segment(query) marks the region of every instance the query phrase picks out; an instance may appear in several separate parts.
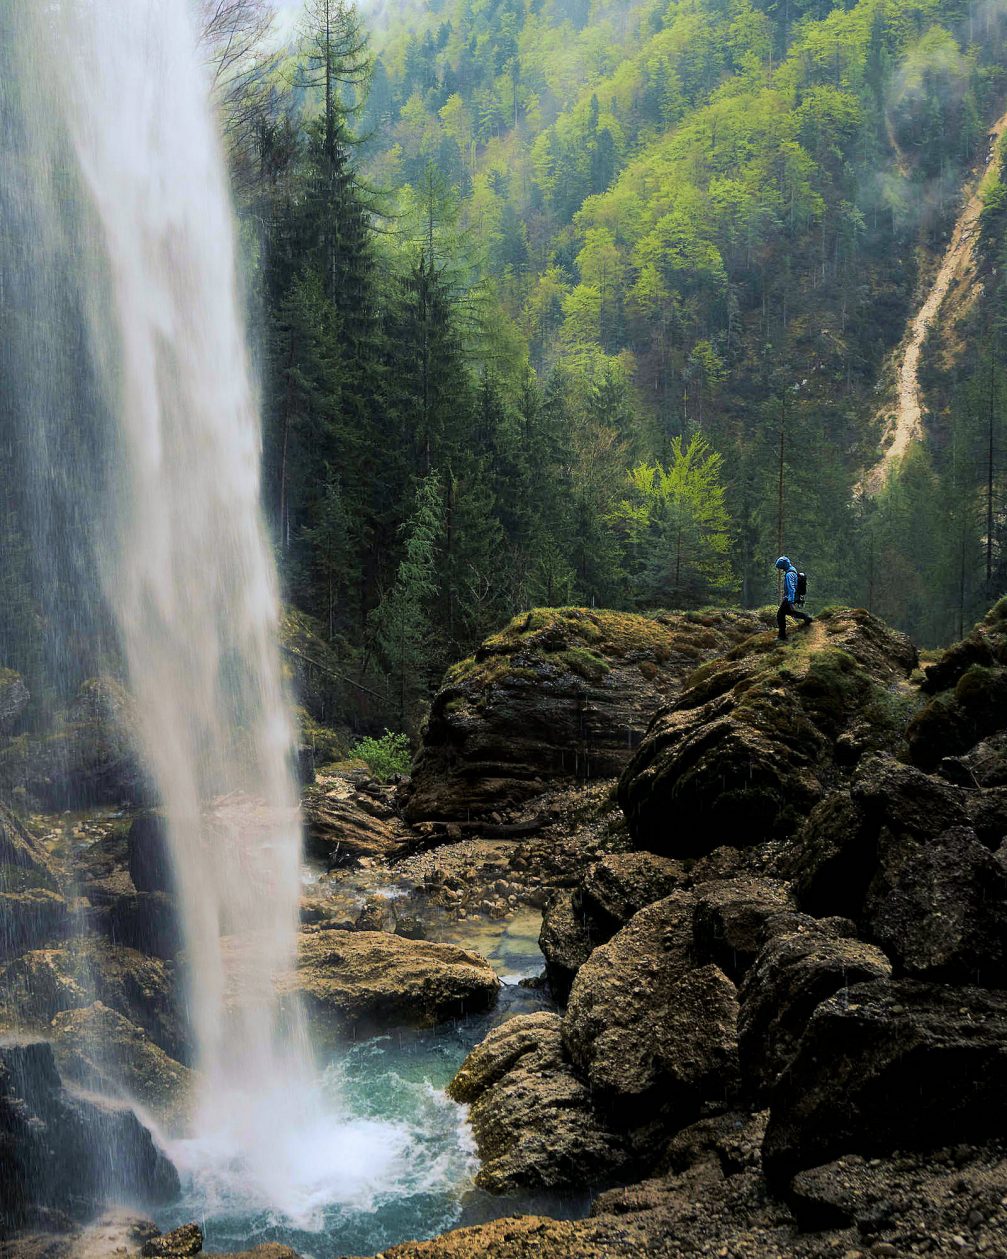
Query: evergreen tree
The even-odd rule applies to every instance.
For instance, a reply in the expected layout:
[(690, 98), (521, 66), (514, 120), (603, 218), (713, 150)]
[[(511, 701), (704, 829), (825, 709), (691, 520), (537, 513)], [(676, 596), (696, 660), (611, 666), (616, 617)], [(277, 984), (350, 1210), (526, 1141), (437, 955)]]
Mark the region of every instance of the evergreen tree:
[(403, 552), (391, 587), (369, 617), (369, 629), (391, 681), (400, 729), (405, 729), (413, 723), (418, 703), (427, 693), (430, 682), (431, 647), (434, 630), (433, 607), (439, 592), (437, 569), (445, 532), (443, 486), (439, 475), (432, 470), (419, 484), (414, 499), (414, 510), (403, 528)]

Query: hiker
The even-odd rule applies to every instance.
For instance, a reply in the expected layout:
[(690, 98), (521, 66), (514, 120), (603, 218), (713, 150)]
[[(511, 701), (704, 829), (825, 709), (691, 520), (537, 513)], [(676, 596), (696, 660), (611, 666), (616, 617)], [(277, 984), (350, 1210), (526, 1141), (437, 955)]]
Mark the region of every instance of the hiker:
[(795, 606), (798, 601), (803, 602), (803, 590), (799, 595), (798, 586), (799, 572), (786, 555), (777, 559), (775, 568), (784, 572), (784, 583), (783, 598), (777, 614), (778, 638), (783, 641), (787, 639), (786, 616), (803, 621), (802, 628), (807, 628), (812, 624), (813, 618)]

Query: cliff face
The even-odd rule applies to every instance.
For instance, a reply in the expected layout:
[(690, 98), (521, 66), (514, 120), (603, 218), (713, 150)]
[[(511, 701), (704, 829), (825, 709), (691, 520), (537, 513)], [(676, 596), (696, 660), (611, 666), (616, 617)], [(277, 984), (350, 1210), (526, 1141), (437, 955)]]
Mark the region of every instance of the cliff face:
[[(458, 1073), (451, 1092), (467, 1104), (483, 1161), (480, 1183), (497, 1192), (644, 1179), (598, 1198), (588, 1222), (503, 1221), (386, 1252), (397, 1259), (482, 1253), (551, 1255), (720, 1253), (727, 1254), (936, 1253), (1007, 1249), (1007, 1106), (1002, 1081), (1007, 1059), (1007, 733), (1007, 602), (920, 676), (912, 643), (861, 610), (836, 610), (783, 646), (766, 633), (749, 635), (678, 679), (622, 771), (619, 793), (635, 851), (609, 854), (583, 872), (547, 908), (542, 940), (552, 980), (566, 1007), (559, 1014), (519, 1016), (492, 1032)], [(421, 781), (428, 800), (442, 743), (433, 721), (434, 745), (420, 754)], [(954, 1192), (984, 1201), (963, 1214)], [(536, 702), (530, 678), (525, 707)]]

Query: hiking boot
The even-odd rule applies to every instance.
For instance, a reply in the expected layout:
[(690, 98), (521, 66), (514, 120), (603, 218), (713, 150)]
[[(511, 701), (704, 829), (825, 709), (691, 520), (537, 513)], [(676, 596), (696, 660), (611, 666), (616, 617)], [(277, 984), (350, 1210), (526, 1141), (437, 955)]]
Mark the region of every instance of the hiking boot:
[(783, 634), (778, 634), (777, 640), (782, 642), (787, 641), (787, 635)]
[(810, 628), (813, 623), (813, 618), (809, 617), (805, 622), (803, 622), (800, 628), (803, 630), (811, 629)]

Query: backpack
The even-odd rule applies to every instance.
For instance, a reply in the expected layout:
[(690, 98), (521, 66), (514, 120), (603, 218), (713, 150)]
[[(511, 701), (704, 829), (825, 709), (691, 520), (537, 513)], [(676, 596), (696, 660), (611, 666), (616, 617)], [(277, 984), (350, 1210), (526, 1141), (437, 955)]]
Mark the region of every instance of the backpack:
[(798, 571), (794, 602), (796, 606), (803, 606), (805, 602), (807, 594), (807, 575), (803, 572)]

